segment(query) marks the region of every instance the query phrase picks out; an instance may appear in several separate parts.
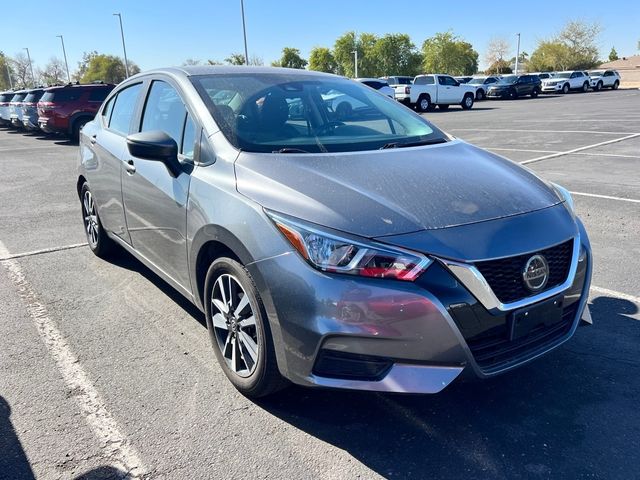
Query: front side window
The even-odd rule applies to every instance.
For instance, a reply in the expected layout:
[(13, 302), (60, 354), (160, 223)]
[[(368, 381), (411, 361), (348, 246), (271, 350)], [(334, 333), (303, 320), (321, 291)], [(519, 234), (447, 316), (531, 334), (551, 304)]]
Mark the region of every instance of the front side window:
[(162, 131), (174, 139), (179, 147), (181, 143), (186, 113), (186, 108), (181, 98), (173, 87), (164, 81), (156, 80), (152, 83), (146, 102), (142, 120), (141, 131)]
[(125, 88), (118, 93), (114, 100), (114, 105), (112, 108), (109, 124), (110, 129), (122, 134), (126, 135), (130, 133), (131, 124), (135, 111), (136, 104), (143, 84), (139, 83)]
[(446, 76), (442, 76), (438, 77), (440, 86), (441, 85), (448, 86), (457, 86), (458, 83), (454, 78)]
[[(278, 74), (225, 74), (190, 77), (193, 83), (225, 137), (238, 149), (255, 152), (297, 151), (303, 153), (354, 151), (377, 149), (394, 142), (417, 142), (446, 141), (445, 135), (421, 117), (416, 115), (394, 101), (381, 96), (362, 84), (339, 78), (324, 78), (313, 75), (276, 73)], [(225, 103), (219, 101), (222, 97), (231, 99)]]

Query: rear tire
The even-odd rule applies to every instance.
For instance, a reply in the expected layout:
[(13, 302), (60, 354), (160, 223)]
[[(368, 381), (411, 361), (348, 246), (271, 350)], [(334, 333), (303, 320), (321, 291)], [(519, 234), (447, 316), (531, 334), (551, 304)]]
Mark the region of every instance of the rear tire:
[(75, 142), (79, 142), (80, 131), (84, 125), (90, 121), (91, 119), (87, 117), (83, 117), (75, 120), (72, 126), (71, 133), (71, 140)]
[(469, 110), (473, 107), (474, 101), (474, 95), (470, 93), (466, 93), (464, 97), (462, 102), (461, 103), (461, 107), (465, 110)]
[(271, 394), (287, 386), (288, 382), (281, 376), (277, 366), (275, 350), (268, 320), (261, 298), (253, 280), (246, 268), (234, 259), (222, 257), (216, 260), (210, 265), (205, 279), (204, 302), (207, 327), (217, 360), (227, 377), (238, 391), (247, 397), (256, 398)]
[(429, 96), (425, 94), (422, 94), (418, 99), (416, 106), (417, 111), (422, 113), (434, 110)]
[(564, 94), (568, 94), (570, 90), (569, 84), (564, 84), (562, 88), (562, 93)]
[(80, 196), (83, 220), (84, 228), (88, 243), (91, 250), (95, 255), (101, 258), (107, 258), (114, 251), (115, 243), (108, 236), (101, 223), (98, 213), (98, 209), (87, 182), (85, 182), (82, 187)]

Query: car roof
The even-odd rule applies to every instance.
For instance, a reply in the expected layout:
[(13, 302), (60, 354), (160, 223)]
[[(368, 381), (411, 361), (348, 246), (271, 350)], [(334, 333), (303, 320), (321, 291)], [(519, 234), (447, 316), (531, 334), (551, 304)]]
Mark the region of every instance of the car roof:
[(386, 81), (385, 79), (377, 78), (373, 78), (363, 77), (361, 78), (355, 78), (354, 80), (361, 82), (368, 81), (376, 81), (374, 82)]
[(171, 74), (181, 76), (191, 76), (225, 74), (236, 74), (240, 73), (253, 74), (282, 74), (306, 76), (331, 77), (336, 77), (337, 75), (327, 73), (308, 70), (297, 69), (277, 67), (268, 67), (248, 66), (216, 65), (208, 66), (194, 66), (174, 67), (160, 68), (142, 72), (130, 78), (160, 73)]

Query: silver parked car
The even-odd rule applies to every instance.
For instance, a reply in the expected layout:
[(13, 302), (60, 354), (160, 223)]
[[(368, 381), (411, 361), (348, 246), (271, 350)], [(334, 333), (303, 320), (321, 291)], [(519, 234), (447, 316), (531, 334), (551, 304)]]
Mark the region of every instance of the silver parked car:
[[(264, 396), (292, 382), (301, 385), (393, 392), (436, 393), (461, 376), (488, 378), (531, 361), (571, 338), (586, 310), (592, 268), (590, 243), (568, 192), (508, 160), (447, 135), (420, 116), (363, 85), (333, 75), (297, 70), (250, 67), (186, 67), (157, 70), (133, 76), (113, 90), (94, 118), (82, 129), (77, 187), (88, 242), (95, 255), (106, 257), (116, 245), (130, 252), (204, 312), (215, 355), (228, 378), (246, 396)], [(330, 91), (368, 106), (365, 112), (340, 121), (326, 99)]]

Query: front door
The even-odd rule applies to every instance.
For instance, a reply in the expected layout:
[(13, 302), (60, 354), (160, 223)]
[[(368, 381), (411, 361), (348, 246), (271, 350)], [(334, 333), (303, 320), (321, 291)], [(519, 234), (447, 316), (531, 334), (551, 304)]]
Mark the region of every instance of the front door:
[(170, 83), (160, 80), (154, 80), (150, 86), (142, 115), (139, 131), (163, 131), (173, 138), (178, 145), (183, 168), (176, 177), (159, 161), (141, 159), (133, 156), (127, 150), (123, 159), (122, 187), (127, 224), (133, 247), (168, 276), (188, 291), (191, 291), (188, 272), (186, 237), (186, 213), (196, 131), (195, 125), (176, 89)]

